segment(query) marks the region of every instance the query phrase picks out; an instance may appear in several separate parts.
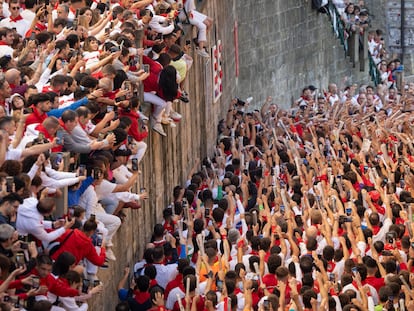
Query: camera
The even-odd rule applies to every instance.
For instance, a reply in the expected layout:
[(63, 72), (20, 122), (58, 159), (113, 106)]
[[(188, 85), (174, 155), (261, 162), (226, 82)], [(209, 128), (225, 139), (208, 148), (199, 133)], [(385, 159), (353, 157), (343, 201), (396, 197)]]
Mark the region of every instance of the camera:
[(394, 239), (395, 237), (393, 232), (389, 232), (387, 233), (386, 234), (386, 239), (387, 243), (392, 244), (394, 243)]

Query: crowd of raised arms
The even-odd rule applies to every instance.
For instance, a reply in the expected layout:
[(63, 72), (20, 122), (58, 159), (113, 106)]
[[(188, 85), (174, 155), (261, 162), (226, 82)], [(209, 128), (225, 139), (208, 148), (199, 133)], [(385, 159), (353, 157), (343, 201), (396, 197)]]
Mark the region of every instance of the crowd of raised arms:
[(134, 266), (134, 280), (129, 289), (124, 288), (132, 271), (126, 267), (124, 278), (119, 284), (120, 310), (128, 305), (131, 310), (369, 310), (414, 310), (412, 298), (414, 251), (412, 217), (414, 181), (414, 155), (411, 107), (414, 97), (414, 83), (401, 95), (395, 88), (349, 85), (340, 93), (333, 82), (326, 90), (317, 90), (314, 86), (306, 87), (292, 109), (282, 109), (269, 98), (260, 110), (251, 110), (247, 102), (235, 98), (230, 104), (226, 119), (220, 122), (218, 142), (214, 153), (194, 166), (185, 185), (174, 187), (171, 205), (164, 209), (164, 221), (155, 226), (152, 239), (147, 246), (142, 260)]
[[(184, 89), (186, 75), (195, 57), (209, 58), (206, 48), (207, 35), (213, 23), (211, 18), (197, 11), (194, 0), (183, 1), (123, 0), (119, 1), (57, 0), (9, 0), (1, 2), (0, 9), (0, 286), (0, 310), (88, 310), (88, 301), (95, 295), (102, 295), (103, 285), (97, 276), (99, 269), (109, 269), (117, 259), (113, 249), (113, 238), (126, 216), (123, 210), (127, 208), (138, 209), (148, 197), (148, 191), (142, 188), (138, 194), (131, 191), (139, 175), (138, 168), (147, 148), (145, 141), (150, 127), (159, 135), (166, 136), (164, 125), (176, 127), (181, 118), (179, 106), (188, 103), (190, 96)], [(194, 26), (197, 36), (183, 42), (183, 27), (186, 24)], [(141, 110), (142, 100), (153, 106), (147, 116)]]

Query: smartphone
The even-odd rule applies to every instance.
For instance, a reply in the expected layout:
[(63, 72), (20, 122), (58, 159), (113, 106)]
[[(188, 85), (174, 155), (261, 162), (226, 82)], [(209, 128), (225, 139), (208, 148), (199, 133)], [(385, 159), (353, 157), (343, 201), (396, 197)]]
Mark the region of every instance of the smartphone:
[(341, 158), (343, 157), (343, 150), (339, 150), (338, 153), (338, 157)]
[(72, 23), (72, 28), (73, 30), (77, 30), (78, 24), (78, 20), (79, 19), (75, 18)]
[(86, 166), (84, 164), (80, 164), (82, 165), (79, 165), (79, 176), (85, 176), (86, 170)]
[(100, 285), (100, 281), (98, 280), (94, 280), (93, 285), (93, 287), (99, 286)]
[(10, 302), (10, 296), (9, 295), (5, 295), (3, 298), (3, 302)]
[(191, 40), (186, 40), (186, 43), (184, 44), (189, 45), (191, 44)]
[(6, 192), (10, 193), (11, 191), (12, 193), (13, 189), (14, 177), (8, 176), (6, 178)]
[(71, 221), (74, 217), (74, 208), (68, 208), (68, 220)]
[(103, 242), (103, 234), (101, 233), (97, 233), (96, 246), (101, 247)]
[(108, 28), (105, 28), (105, 34), (109, 34), (108, 35), (110, 34), (110, 30), (112, 29)]
[(48, 6), (50, 5), (50, 0), (45, 0), (45, 5)]
[[(126, 96), (123, 96), (115, 98), (115, 102), (118, 103), (122, 101), (126, 100)], [(129, 90), (127, 88), (124, 89)]]
[(357, 273), (358, 273), (358, 268), (357, 267), (353, 267), (351, 270), (354, 275)]
[(129, 145), (133, 143), (133, 137), (132, 136), (128, 136), (127, 139)]
[(16, 255), (16, 263), (18, 267), (23, 267), (25, 264), (25, 260), (24, 253), (22, 252), (18, 252)]
[(285, 212), (285, 206), (284, 205), (280, 205), (280, 213), (283, 215)]
[(104, 140), (105, 134), (103, 133), (99, 133), (98, 136), (97, 140), (100, 141)]
[(329, 273), (329, 281), (331, 282), (335, 282), (335, 274), (333, 273)]
[(23, 109), (23, 113), (25, 114), (29, 114), (33, 113), (33, 108), (31, 107), (27, 107)]
[(144, 64), (143, 67), (144, 71), (147, 73), (151, 72), (150, 71), (150, 66), (148, 64)]
[(95, 168), (97, 169), (94, 169), (93, 177), (96, 181), (97, 180), (101, 177), (102, 172), (99, 168)]
[(131, 160), (132, 166), (132, 171), (136, 172), (137, 170), (138, 172), (138, 159), (133, 159)]
[(96, 215), (94, 214), (90, 214), (90, 220), (92, 221), (96, 221)]
[(263, 301), (263, 306), (267, 311), (269, 307), (270, 309), (270, 301), (266, 299), (266, 300)]
[(32, 276), (32, 287), (36, 289), (38, 289), (40, 286), (40, 280), (38, 276)]
[(131, 91), (130, 90), (132, 89), (131, 82), (129, 81), (125, 81), (125, 85), (124, 86), (125, 90)]
[(21, 242), (20, 244), (20, 248), (24, 250), (24, 249), (28, 249), (28, 243), (24, 242)]
[(32, 32), (30, 36), (29, 41), (32, 41), (36, 39), (36, 33), (34, 32)]
[(257, 213), (258, 212), (254, 211), (252, 213), (253, 221), (252, 219), (253, 226), (256, 226), (257, 224)]
[(206, 207), (205, 208), (205, 213), (204, 214), (205, 218), (209, 218), (210, 216), (210, 208)]
[(83, 279), (82, 282), (82, 293), (87, 293), (90, 285), (90, 281), (87, 279)]
[(141, 195), (142, 193), (146, 192), (146, 188), (145, 187), (141, 187), (140, 190)]
[(352, 208), (346, 208), (346, 214), (347, 216), (351, 216), (352, 212)]
[(217, 290), (221, 292), (223, 289), (223, 281), (218, 279), (216, 281), (216, 286)]
[(107, 106), (107, 111), (108, 113), (113, 111), (114, 109), (114, 107), (110, 105)]
[(62, 145), (63, 143), (63, 130), (58, 130), (56, 134), (57, 142), (58, 145)]
[(58, 153), (56, 154), (55, 165), (57, 166), (62, 162), (63, 158), (63, 154), (62, 153)]

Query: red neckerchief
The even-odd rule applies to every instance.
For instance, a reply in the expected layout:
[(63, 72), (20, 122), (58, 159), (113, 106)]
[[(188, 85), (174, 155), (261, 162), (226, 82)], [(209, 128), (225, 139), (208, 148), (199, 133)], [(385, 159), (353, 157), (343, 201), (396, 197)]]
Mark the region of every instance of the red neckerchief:
[(74, 9), (71, 7), (69, 7), (69, 9), (76, 17), (76, 9)]
[(142, 304), (149, 300), (150, 300), (150, 294), (148, 292), (144, 292), (134, 291), (134, 298), (137, 303)]
[(8, 45), (5, 41), (1, 40), (0, 41), (0, 46), (9, 46), (9, 43)]
[(327, 265), (327, 271), (331, 273), (335, 268), (336, 265), (334, 261), (329, 261)]
[(380, 228), (379, 226), (372, 226), (373, 235), (375, 235), (379, 232)]
[(38, 22), (37, 24), (36, 22), (35, 28), (37, 29), (41, 32), (47, 29), (47, 27), (44, 23)]
[(70, 133), (70, 132), (66, 127), (64, 123), (60, 118), (59, 120), (60, 125), (66, 132)]
[(23, 20), (23, 19), (20, 14), (18, 16), (14, 18), (10, 16), (9, 19), (10, 17), (10, 22), (18, 22), (19, 20)]
[(57, 94), (58, 95), (60, 95), (60, 92), (53, 89), (51, 85), (47, 85), (49, 86), (44, 86), (42, 89), (42, 93), (53, 92)]

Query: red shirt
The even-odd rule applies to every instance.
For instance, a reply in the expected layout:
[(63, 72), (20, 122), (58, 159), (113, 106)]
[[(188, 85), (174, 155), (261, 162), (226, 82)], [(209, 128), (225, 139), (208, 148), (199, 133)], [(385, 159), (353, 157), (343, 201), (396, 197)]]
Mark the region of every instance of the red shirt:
[(181, 273), (180, 273), (178, 274), (177, 274), (176, 278), (168, 283), (165, 289), (164, 296), (164, 297), (168, 297), (169, 294), (171, 290), (177, 287), (179, 287), (183, 289), (183, 277)]
[[(277, 279), (275, 274), (267, 274), (263, 276), (262, 281), (266, 286), (267, 287), (272, 287), (277, 285)], [(271, 292), (273, 292), (273, 288), (271, 288), (267, 289)]]
[(33, 112), (27, 116), (25, 123), (25, 127), (26, 127), (31, 124), (42, 123), (47, 118), (47, 114), (46, 113), (42, 113), (42, 115), (34, 105), (30, 106), (33, 108)]
[(385, 286), (384, 278), (377, 278), (374, 276), (367, 276), (365, 280), (363, 281), (362, 282), (363, 285), (368, 284), (374, 287), (378, 293), (381, 287)]
[(124, 116), (129, 117), (132, 122), (130, 128), (128, 132), (128, 135), (132, 136), (137, 142), (139, 142), (143, 140), (148, 136), (148, 132), (144, 130), (141, 129), (139, 123), (138, 124), (139, 114), (134, 110), (126, 111), (123, 109), (119, 109), (119, 117), (120, 117)]
[[(62, 253), (66, 251), (72, 253), (76, 259), (76, 263), (85, 258), (89, 260), (93, 264), (98, 266), (102, 266), (105, 261), (105, 249), (101, 248), (100, 256), (97, 253), (95, 247), (92, 243), (92, 239), (85, 235), (85, 233), (77, 229), (74, 229), (72, 234), (65, 242), (51, 257), (54, 261)], [(57, 239), (57, 241), (61, 242), (70, 234), (72, 230), (67, 230), (64, 234)]]
[[(205, 306), (204, 298), (202, 297), (200, 297), (198, 302), (197, 305), (197, 310), (204, 310), (204, 304)], [(178, 300), (177, 303), (176, 301), (172, 310), (173, 311), (180, 311), (179, 305)], [(185, 309), (186, 307), (186, 303), (185, 298), (182, 298), (181, 301)], [(192, 302), (193, 300), (191, 299), (190, 308), (191, 310)]]

